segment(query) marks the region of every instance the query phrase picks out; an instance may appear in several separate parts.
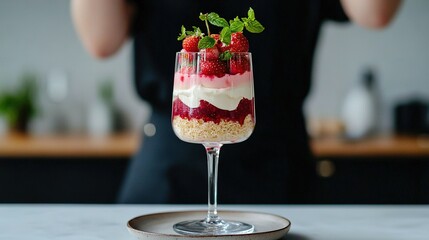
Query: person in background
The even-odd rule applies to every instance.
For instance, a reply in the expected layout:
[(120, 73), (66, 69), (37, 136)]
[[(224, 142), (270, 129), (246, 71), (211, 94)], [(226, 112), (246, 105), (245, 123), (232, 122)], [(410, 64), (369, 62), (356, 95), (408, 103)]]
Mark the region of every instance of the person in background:
[(310, 149), (303, 111), (303, 103), (310, 89), (313, 57), (321, 27), (324, 21), (351, 22), (370, 29), (382, 29), (390, 23), (399, 8), (401, 0), (297, 0), (291, 1), (271, 0), (198, 1), (192, 0), (131, 0), (71, 0), (71, 13), (76, 30), (84, 46), (93, 57), (104, 59), (114, 55), (129, 38), (133, 39), (135, 89), (142, 99), (150, 103), (153, 109), (150, 122), (156, 127), (156, 135), (143, 137), (142, 146), (131, 161), (118, 199), (119, 203), (205, 203), (207, 198), (205, 189), (207, 170), (204, 151), (200, 144), (191, 144), (183, 142), (174, 135), (171, 125), (171, 108), (175, 53), (181, 50), (181, 42), (176, 41), (181, 25), (194, 26), (200, 22), (198, 18), (200, 12), (216, 12), (227, 19), (245, 15), (250, 6), (254, 9), (258, 19), (265, 26), (265, 32), (256, 36), (247, 33), (253, 58), (256, 100), (257, 124), (254, 133), (247, 141), (222, 148), (219, 175), (219, 202), (227, 203), (313, 203), (317, 193), (317, 185), (314, 161)]

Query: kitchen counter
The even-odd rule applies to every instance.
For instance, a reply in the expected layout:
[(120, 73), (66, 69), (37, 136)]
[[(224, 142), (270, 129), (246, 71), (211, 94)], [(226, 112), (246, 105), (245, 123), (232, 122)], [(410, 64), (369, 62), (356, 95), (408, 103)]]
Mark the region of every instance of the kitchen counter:
[[(12, 134), (4, 137), (0, 137), (0, 157), (4, 156), (9, 157), (124, 157), (133, 155), (137, 151), (141, 139), (139, 134), (135, 133), (124, 133), (100, 138), (96, 138), (84, 135), (56, 136), (31, 136), (19, 134)], [(422, 157), (429, 157), (429, 136), (379, 136), (357, 141), (349, 141), (339, 138), (316, 138), (311, 140), (310, 144), (316, 157), (389, 157), (393, 156)]]
[(395, 136), (387, 135), (385, 136), (381, 136), (373, 137), (358, 141), (349, 141), (344, 139), (331, 137), (332, 138), (316, 138), (311, 141), (311, 146), (316, 157), (393, 157), (429, 157), (429, 136)]
[(32, 136), (20, 134), (10, 134), (0, 138), (0, 157), (4, 156), (5, 157), (126, 157), (130, 156), (138, 149), (140, 138), (139, 134), (129, 133), (124, 133), (102, 137), (92, 137), (84, 135), (70, 135)]
[(351, 203), (370, 204), (402, 204), (406, 203), (425, 204), (429, 203), (429, 138), (424, 136), (400, 136), (384, 135), (357, 141), (349, 141), (339, 138), (318, 138), (312, 140), (311, 145), (316, 158), (315, 165), (315, 170), (318, 175), (319, 188), (317, 203), (342, 203), (347, 204)]

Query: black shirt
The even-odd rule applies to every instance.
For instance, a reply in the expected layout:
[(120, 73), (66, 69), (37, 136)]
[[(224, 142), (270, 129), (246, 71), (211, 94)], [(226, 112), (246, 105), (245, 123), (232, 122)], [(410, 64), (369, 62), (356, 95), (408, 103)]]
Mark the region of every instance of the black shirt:
[[(171, 158), (174, 158), (174, 151), (184, 146), (172, 133), (170, 122), (175, 53), (181, 50), (181, 42), (176, 40), (182, 24), (187, 27), (196, 26), (205, 29), (204, 23), (198, 18), (200, 12), (216, 12), (228, 20), (238, 16), (243, 17), (247, 15), (247, 10), (251, 7), (255, 10), (256, 18), (265, 26), (265, 31), (259, 34), (244, 32), (249, 41), (253, 59), (256, 113), (256, 129), (247, 141), (222, 149), (221, 159), (227, 166), (220, 170), (220, 182), (237, 180), (237, 175), (248, 176), (240, 184), (255, 186), (247, 189), (256, 193), (240, 199), (232, 198), (223, 202), (267, 202), (271, 203), (282, 202), (293, 202), (293, 195), (302, 190), (297, 187), (296, 191), (286, 185), (304, 186), (314, 171), (312, 164), (302, 107), (310, 87), (314, 52), (322, 22), (326, 20), (346, 21), (347, 18), (338, 0), (249, 0), (218, 1), (208, 0), (143, 0), (136, 1), (137, 15), (133, 25), (134, 47), (134, 68), (136, 89), (140, 96), (153, 106), (153, 121), (157, 128), (170, 132), (171, 138), (160, 141), (171, 149)], [(143, 149), (135, 161), (162, 161), (157, 154), (147, 153), (155, 150), (147, 148)], [(186, 188), (187, 183), (183, 176), (177, 176), (174, 181), (175, 186), (170, 186), (170, 192), (182, 188)], [(285, 188), (290, 194), (263, 192), (270, 185), (274, 188)], [(193, 202), (187, 194), (184, 200), (170, 193), (169, 202)], [(221, 193), (226, 188), (224, 196), (235, 188), (220, 186)], [(224, 156), (230, 159), (237, 159), (238, 164), (231, 160), (223, 160)], [(249, 180), (253, 175), (262, 178)], [(221, 30), (212, 26), (211, 31)], [(182, 179), (184, 186), (177, 186)], [(277, 175), (285, 175), (282, 179)], [(137, 171), (130, 170), (130, 174)], [(297, 201), (304, 201), (297, 197)], [(224, 168), (235, 169), (231, 171)], [(198, 190), (204, 193), (204, 189)]]

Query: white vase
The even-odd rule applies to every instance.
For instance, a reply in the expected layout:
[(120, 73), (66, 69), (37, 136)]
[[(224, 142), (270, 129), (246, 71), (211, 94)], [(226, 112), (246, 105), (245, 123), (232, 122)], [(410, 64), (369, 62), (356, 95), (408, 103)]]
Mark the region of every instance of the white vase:
[(374, 78), (371, 72), (366, 72), (364, 76), (357, 84), (347, 95), (343, 104), (342, 111), (342, 118), (344, 122), (346, 137), (352, 139), (359, 139), (368, 136), (375, 130), (378, 112), (378, 100), (375, 92), (374, 83)]
[(0, 117), (0, 137), (6, 135), (8, 132), (8, 124), (5, 118), (1, 116)]
[(107, 103), (97, 100), (91, 104), (88, 110), (87, 128), (88, 132), (91, 136), (98, 137), (102, 137), (108, 135), (112, 132), (113, 124), (112, 114), (111, 109)]

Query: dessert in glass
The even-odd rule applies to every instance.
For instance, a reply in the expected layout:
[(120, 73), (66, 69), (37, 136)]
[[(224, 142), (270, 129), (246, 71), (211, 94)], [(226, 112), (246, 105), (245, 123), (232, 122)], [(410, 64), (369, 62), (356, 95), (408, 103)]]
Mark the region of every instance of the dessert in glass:
[[(186, 142), (201, 144), (206, 148), (208, 169), (208, 209), (207, 216), (200, 219), (176, 223), (173, 227), (176, 232), (187, 235), (223, 235), (252, 233), (255, 227), (250, 224), (222, 218), (218, 216), (217, 207), (217, 185), (219, 153), (222, 145), (241, 142), (250, 137), (255, 126), (255, 116), (252, 61), (252, 55), (249, 51), (249, 44), (243, 33), (243, 28), (255, 34), (264, 30), (254, 16), (254, 11), (250, 8), (248, 12), (248, 17), (241, 20), (237, 17), (229, 23), (215, 13), (201, 14), (200, 19), (206, 22), (208, 36), (204, 36), (199, 28), (193, 26), (193, 31), (188, 31), (182, 26), (178, 40), (182, 40), (183, 49), (176, 53), (176, 58), (172, 105), (172, 126), (177, 137)], [(210, 34), (209, 23), (222, 28), (221, 34)]]
[(234, 62), (246, 62), (249, 69), (240, 74), (206, 75), (201, 71), (201, 65), (204, 65), (207, 57), (205, 53), (187, 53), (179, 52), (177, 55), (177, 65), (174, 80), (172, 122), (173, 128), (177, 136), (182, 140), (187, 142), (217, 145), (240, 142), (246, 140), (251, 134), (254, 128), (255, 120), (253, 82), (253, 75), (251, 69), (251, 53), (234, 53), (231, 59), (225, 62), (225, 66), (235, 64)]
[(253, 86), (253, 76), (251, 62), (251, 53), (234, 53), (231, 59), (221, 64), (221, 68), (235, 68), (231, 65), (243, 62), (249, 67), (242, 73), (218, 75), (203, 75), (207, 58), (207, 53), (196, 53), (178, 52), (176, 60), (176, 70), (174, 80), (172, 116), (172, 124), (175, 134), (183, 141), (202, 144), (207, 152), (208, 176), (208, 211), (207, 216), (204, 220), (187, 221), (179, 223), (174, 226), (175, 231), (184, 234), (220, 235), (221, 234), (250, 233), (254, 230), (252, 225), (240, 222), (223, 220), (217, 215), (217, 171), (220, 149), (223, 144), (237, 143), (245, 140), (251, 135), (255, 125), (254, 93)]

